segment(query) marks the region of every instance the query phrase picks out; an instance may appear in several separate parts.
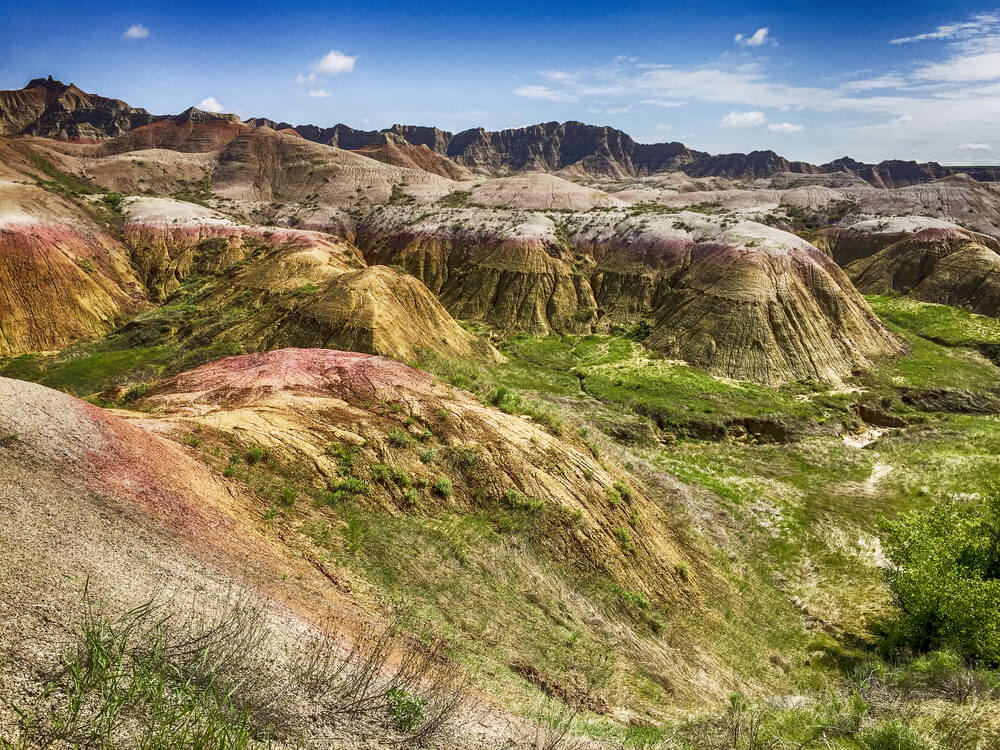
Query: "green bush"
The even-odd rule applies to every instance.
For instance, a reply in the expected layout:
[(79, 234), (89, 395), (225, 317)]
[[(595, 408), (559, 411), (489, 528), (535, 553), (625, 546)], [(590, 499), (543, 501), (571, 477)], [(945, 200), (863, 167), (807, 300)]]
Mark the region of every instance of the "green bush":
[(252, 446), (247, 449), (245, 456), (246, 463), (250, 465), (256, 464), (268, 458), (269, 452), (264, 448), (257, 446)]
[(949, 502), (939, 504), (929, 510), (908, 512), (891, 521), (881, 520), (879, 527), (882, 545), (890, 565), (882, 572), (898, 608), (890, 633), (904, 645), (923, 651), (948, 647), (966, 658), (976, 659), (993, 665), (1000, 664), (1000, 493), (995, 489), (980, 502)]
[(445, 498), (451, 497), (452, 489), (452, 484), (448, 478), (444, 477), (440, 477), (434, 482), (433, 486), (434, 490), (440, 495)]
[(426, 700), (414, 695), (402, 688), (392, 688), (386, 692), (386, 705), (388, 713), (400, 731), (409, 732), (415, 729), (423, 722)]

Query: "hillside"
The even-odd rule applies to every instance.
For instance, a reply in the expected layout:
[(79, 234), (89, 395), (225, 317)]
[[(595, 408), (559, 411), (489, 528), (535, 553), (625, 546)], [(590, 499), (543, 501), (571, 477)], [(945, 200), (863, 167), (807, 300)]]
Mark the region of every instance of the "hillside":
[[(497, 132), (397, 125), (380, 132), (306, 126), (199, 110), (160, 117), (41, 78), (0, 100), (0, 450), (0, 640), (0, 748), (119, 748), (597, 750), (991, 750), (1000, 742), (1000, 619), (996, 619), (994, 483), (1000, 464), (1000, 187), (987, 168), (963, 172), (931, 163), (792, 162), (772, 151), (710, 156), (677, 143), (641, 144), (615, 128), (555, 122)], [(913, 584), (906, 556), (928, 551), (935, 568)], [(987, 570), (968, 590), (959, 574)], [(912, 601), (934, 613), (917, 619)]]

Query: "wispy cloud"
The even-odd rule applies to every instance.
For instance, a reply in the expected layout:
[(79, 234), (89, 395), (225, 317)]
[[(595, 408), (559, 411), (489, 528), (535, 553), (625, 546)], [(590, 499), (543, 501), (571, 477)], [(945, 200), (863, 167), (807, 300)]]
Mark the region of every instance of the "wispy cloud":
[(764, 113), (759, 111), (753, 111), (741, 112), (733, 111), (724, 116), (719, 124), (723, 127), (730, 128), (743, 128), (760, 126), (766, 123), (767, 119)]
[(995, 31), (1000, 20), (1000, 15), (992, 13), (983, 13), (975, 16), (969, 21), (951, 23), (939, 26), (935, 30), (911, 36), (892, 39), (889, 44), (899, 45), (932, 40), (952, 40), (966, 38), (989, 32)]
[(959, 150), (964, 151), (988, 151), (992, 150), (992, 145), (987, 143), (964, 143), (955, 147)]
[(208, 112), (219, 113), (224, 112), (224, 107), (214, 96), (210, 96), (203, 99), (197, 106), (197, 108)]
[(540, 99), (560, 103), (571, 103), (579, 101), (579, 97), (573, 94), (563, 91), (554, 90), (548, 86), (540, 85), (527, 85), (515, 89), (514, 93), (519, 96), (534, 99)]
[(314, 98), (328, 98), (331, 96), (330, 92), (323, 89), (317, 89), (315, 90), (311, 90), (308, 92), (308, 96)]
[(773, 45), (775, 42), (770, 37), (769, 27), (763, 27), (756, 30), (753, 34), (747, 35), (738, 32), (734, 37), (734, 43), (748, 47), (759, 47), (770, 41)]
[(150, 34), (149, 28), (141, 24), (134, 24), (126, 29), (122, 37), (129, 40), (137, 40), (149, 38)]
[(796, 133), (804, 130), (804, 126), (789, 122), (782, 122), (768, 125), (768, 130), (772, 132), (785, 133)]
[(643, 99), (640, 103), (667, 108), (673, 108), (685, 106), (687, 103), (683, 101), (658, 99)]

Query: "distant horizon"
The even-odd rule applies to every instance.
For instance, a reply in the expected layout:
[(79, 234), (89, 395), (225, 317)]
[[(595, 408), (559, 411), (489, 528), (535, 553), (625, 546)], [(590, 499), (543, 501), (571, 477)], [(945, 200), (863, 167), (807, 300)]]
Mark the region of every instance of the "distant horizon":
[(642, 141), (614, 125), (580, 120), (545, 120), (516, 127), (497, 130), (476, 126), (456, 131), (444, 129), (437, 125), (408, 122), (397, 122), (381, 127), (358, 127), (342, 121), (327, 125), (311, 122), (294, 123), (288, 119), (264, 114), (257, 114), (244, 117), (234, 112), (203, 110), (197, 105), (190, 105), (177, 112), (155, 112), (142, 105), (97, 91), (89, 90), (73, 81), (66, 81), (49, 74), (32, 76), (20, 89), (26, 88), (32, 81), (49, 79), (67, 86), (75, 86), (86, 93), (124, 101), (131, 107), (144, 109), (153, 116), (167, 118), (175, 117), (192, 108), (213, 114), (238, 116), (243, 123), (253, 119), (263, 119), (290, 125), (293, 129), (310, 126), (325, 130), (339, 126), (347, 127), (357, 131), (374, 133), (391, 131), (394, 126), (435, 129), (453, 136), (472, 130), (482, 129), (488, 132), (502, 132), (535, 127), (550, 124), (564, 125), (572, 121), (590, 127), (616, 129), (630, 137), (635, 143), (646, 146), (679, 144), (691, 150), (706, 153), (710, 156), (723, 156), (739, 154), (747, 155), (754, 152), (770, 152), (792, 163), (804, 163), (819, 167), (844, 159), (851, 159), (873, 166), (885, 162), (914, 162), (919, 164), (936, 163), (940, 166), (965, 169), (986, 168), (1000, 168), (1000, 162), (981, 162), (965, 164), (954, 164), (932, 160), (920, 161), (889, 156), (875, 161), (863, 161), (850, 154), (845, 154), (823, 162), (811, 162), (807, 160), (794, 158), (770, 148), (753, 148), (748, 151), (708, 152), (693, 147), (679, 140)]
[(238, 14), (186, 0), (94, 8), (83, 14), (63, 0), (41, 7), (7, 7), (0, 18), (0, 86), (19, 89), (37, 71), (154, 112), (179, 112), (191, 106), (218, 111), (304, 123), (350, 123), (357, 129), (375, 129), (375, 123), (424, 122), (453, 133), (480, 126), (493, 132), (548, 121), (600, 122), (628, 133), (639, 143), (677, 142), (713, 154), (770, 150), (818, 165), (846, 155), (869, 164), (891, 159), (974, 167), (1000, 161), (1000, 9), (965, 0), (946, 5), (892, 1), (877, 8), (852, 0), (825, 9), (802, 3), (679, 2), (668, 6), (642, 1), (615, 5), (557, 0), (545, 5), (515, 0), (501, 6), (467, 8), (432, 0), (418, 7), (390, 0), (335, 7), (313, 0), (294, 3), (251, 3)]

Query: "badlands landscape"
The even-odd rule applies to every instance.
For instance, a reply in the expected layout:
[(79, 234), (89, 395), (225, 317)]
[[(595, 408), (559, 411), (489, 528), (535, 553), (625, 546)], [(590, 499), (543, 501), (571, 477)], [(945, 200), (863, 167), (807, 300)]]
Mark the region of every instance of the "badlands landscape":
[(191, 109), (164, 117), (48, 77), (0, 94), (0, 651), (0, 747), (201, 748), (838, 748), (910, 750), (1000, 748), (1000, 529), (996, 481), (1000, 456), (1000, 168), (897, 161), (808, 164), (767, 151), (713, 155), (675, 143), (641, 144), (615, 128), (554, 122), (496, 132), (396, 125), (382, 131), (303, 125)]

